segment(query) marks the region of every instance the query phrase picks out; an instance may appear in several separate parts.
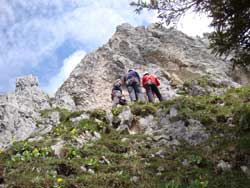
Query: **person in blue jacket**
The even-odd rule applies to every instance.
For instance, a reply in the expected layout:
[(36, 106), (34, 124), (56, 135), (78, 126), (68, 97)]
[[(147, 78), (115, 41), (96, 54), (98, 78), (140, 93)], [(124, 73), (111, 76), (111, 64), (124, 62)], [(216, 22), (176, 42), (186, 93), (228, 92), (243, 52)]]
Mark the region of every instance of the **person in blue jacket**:
[(143, 100), (143, 96), (142, 91), (140, 78), (139, 74), (135, 71), (131, 69), (130, 69), (125, 76), (124, 75), (123, 81), (127, 88), (130, 98), (130, 100), (134, 102), (134, 101)]

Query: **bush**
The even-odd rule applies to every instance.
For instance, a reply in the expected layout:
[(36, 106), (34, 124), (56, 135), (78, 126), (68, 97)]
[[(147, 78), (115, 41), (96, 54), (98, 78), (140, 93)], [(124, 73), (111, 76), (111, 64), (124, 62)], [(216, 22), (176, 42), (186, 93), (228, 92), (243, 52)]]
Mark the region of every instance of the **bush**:
[(118, 106), (120, 107), (113, 108), (112, 111), (111, 111), (114, 116), (118, 116), (122, 111), (123, 110), (123, 106)]
[(92, 111), (89, 111), (90, 115), (90, 117), (94, 119), (98, 119), (102, 121), (107, 122), (106, 111), (102, 109), (96, 109)]
[(157, 108), (155, 104), (153, 103), (148, 103), (142, 104), (136, 103), (132, 105), (131, 106), (131, 110), (134, 115), (142, 116), (144, 117), (150, 115), (155, 115), (157, 111)]

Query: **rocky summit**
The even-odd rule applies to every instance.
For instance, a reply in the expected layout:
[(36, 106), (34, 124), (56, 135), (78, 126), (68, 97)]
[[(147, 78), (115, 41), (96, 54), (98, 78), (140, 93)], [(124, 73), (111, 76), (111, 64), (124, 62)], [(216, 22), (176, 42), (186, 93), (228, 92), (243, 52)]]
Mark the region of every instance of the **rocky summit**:
[(165, 100), (176, 96), (176, 89), (186, 81), (189, 81), (202, 76), (208, 75), (216, 81), (216, 83), (229, 86), (235, 84), (232, 82), (231, 63), (214, 56), (208, 48), (207, 40), (199, 38), (192, 38), (179, 31), (172, 29), (160, 28), (152, 25), (147, 28), (143, 27), (133, 27), (128, 24), (123, 24), (118, 26), (116, 32), (106, 44), (94, 52), (87, 55), (73, 71), (69, 77), (56, 93), (56, 104), (69, 109), (83, 109), (106, 108), (110, 108), (111, 104), (110, 94), (110, 90), (115, 79), (120, 78), (130, 69), (134, 69), (142, 75), (143, 72), (147, 71), (158, 76), (161, 82), (160, 89)]
[[(128, 24), (122, 24), (107, 44), (86, 56), (73, 71), (70, 76), (57, 91), (55, 97), (51, 98), (39, 88), (37, 77), (30, 75), (17, 78), (15, 92), (0, 96), (0, 188), (119, 188), (249, 188), (250, 182), (250, 88), (246, 85), (250, 82), (249, 75), (238, 67), (234, 67), (227, 61), (211, 55), (206, 38), (192, 38), (174, 29), (160, 28), (152, 25), (147, 28), (141, 27), (133, 27)], [(161, 83), (160, 90), (164, 98), (162, 102), (149, 103), (145, 101), (131, 103), (111, 109), (111, 87), (115, 79), (122, 77), (128, 69), (136, 69), (141, 75), (145, 70), (158, 76)]]
[[(38, 86), (38, 81), (36, 77), (31, 75), (27, 76), (16, 78), (16, 88), (15, 92), (0, 96), (0, 150), (8, 146), (12, 143), (16, 141), (23, 140), (29, 137), (30, 135), (35, 133), (38, 129), (37, 125), (37, 121), (40, 115), (40, 111), (46, 109), (50, 108), (50, 100), (47, 94), (44, 93)], [(44, 125), (43, 129), (44, 128), (49, 125)]]

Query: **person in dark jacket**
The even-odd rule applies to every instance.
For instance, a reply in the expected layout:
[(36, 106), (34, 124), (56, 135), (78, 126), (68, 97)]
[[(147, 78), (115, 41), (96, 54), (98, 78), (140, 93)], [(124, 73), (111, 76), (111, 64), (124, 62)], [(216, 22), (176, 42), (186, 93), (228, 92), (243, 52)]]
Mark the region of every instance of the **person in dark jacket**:
[(163, 99), (161, 94), (158, 88), (158, 87), (160, 84), (160, 83), (156, 76), (152, 74), (150, 74), (147, 72), (145, 72), (142, 79), (142, 84), (143, 86), (146, 90), (146, 92), (148, 99), (149, 102), (154, 102), (154, 95), (156, 95), (158, 97), (159, 101), (162, 101)]
[(118, 79), (114, 82), (111, 95), (112, 102), (113, 100), (112, 108), (116, 107), (118, 104), (123, 105), (127, 104), (126, 103), (126, 99), (123, 96), (121, 87), (122, 85), (122, 80), (120, 79)]
[(131, 69), (130, 69), (124, 77), (124, 79), (123, 80), (127, 88), (130, 98), (130, 100), (134, 102), (134, 101), (143, 100), (143, 96), (141, 86), (140, 78), (139, 74), (135, 71)]

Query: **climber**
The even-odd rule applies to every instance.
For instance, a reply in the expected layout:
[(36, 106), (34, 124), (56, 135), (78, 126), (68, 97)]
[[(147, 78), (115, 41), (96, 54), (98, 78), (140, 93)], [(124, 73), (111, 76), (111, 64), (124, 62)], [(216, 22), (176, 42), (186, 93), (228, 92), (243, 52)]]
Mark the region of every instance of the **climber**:
[(126, 73), (126, 74), (123, 79), (124, 82), (126, 86), (129, 93), (130, 99), (130, 100), (134, 102), (134, 101), (143, 100), (143, 96), (141, 87), (140, 78), (139, 74), (135, 71), (131, 69)]
[(146, 92), (148, 99), (149, 102), (154, 102), (154, 95), (156, 95), (158, 97), (159, 101), (162, 101), (163, 99), (161, 94), (158, 88), (158, 87), (160, 84), (160, 83), (156, 76), (152, 74), (150, 74), (147, 72), (146, 71), (143, 75), (142, 82), (143, 87), (146, 89)]
[(113, 102), (112, 108), (116, 107), (118, 104), (123, 105), (127, 104), (126, 103), (126, 98), (125, 100), (123, 93), (122, 95), (122, 90), (121, 88), (122, 84), (122, 80), (120, 79), (118, 79), (114, 82), (111, 95), (111, 98)]

